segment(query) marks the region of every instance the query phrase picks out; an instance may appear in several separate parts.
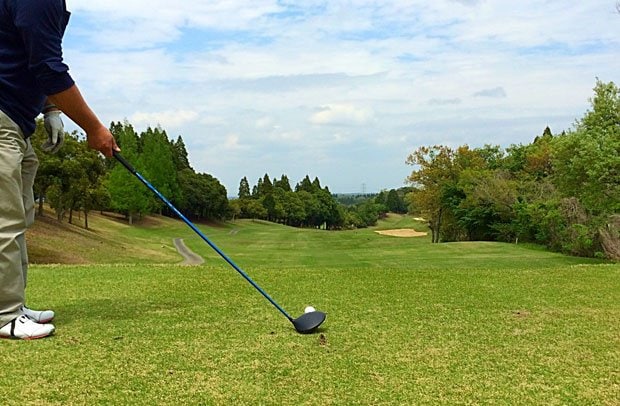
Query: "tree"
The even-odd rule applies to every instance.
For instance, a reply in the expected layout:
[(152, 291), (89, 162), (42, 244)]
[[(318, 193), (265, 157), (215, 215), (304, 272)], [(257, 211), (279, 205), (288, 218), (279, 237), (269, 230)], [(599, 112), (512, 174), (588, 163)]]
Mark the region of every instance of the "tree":
[(319, 181), (318, 177), (314, 177), (316, 178), (312, 181), (312, 187), (315, 192), (321, 189), (320, 179)]
[(300, 226), (304, 226), (317, 227), (320, 215), (320, 204), (316, 196), (309, 192), (304, 190), (294, 192), (300, 199), (303, 204), (303, 211), (305, 214), (305, 218)]
[(358, 221), (359, 227), (375, 226), (380, 216), (382, 205), (376, 203), (371, 199), (363, 202), (358, 205), (355, 212), (356, 216), (355, 221)]
[[(67, 213), (69, 214), (69, 222), (73, 223), (73, 210), (79, 210), (83, 207), (84, 189), (90, 186), (91, 178), (95, 184), (100, 173), (96, 167), (90, 168), (93, 161), (89, 162), (87, 157), (86, 146), (78, 140), (78, 136), (75, 132), (74, 134), (65, 134), (65, 139), (63, 147), (59, 150), (51, 160), (54, 164), (53, 168), (45, 168), (53, 170), (53, 179), (46, 193), (46, 200), (55, 211), (58, 220), (62, 221)], [(45, 160), (49, 154), (44, 154), (41, 159)], [(90, 170), (93, 170), (94, 174), (90, 177)], [(101, 160), (93, 165), (101, 164)], [(96, 155), (90, 155), (91, 158)]]
[(287, 176), (283, 174), (280, 179), (281, 180), (274, 180), (273, 184), (274, 188), (278, 188), (286, 192), (288, 192), (292, 191), (289, 180)]
[(313, 193), (315, 189), (314, 188), (312, 183), (308, 175), (306, 175), (302, 180), (302, 181), (296, 184), (295, 191), (297, 192), (301, 191), (305, 191), (311, 193)]
[(43, 204), (47, 196), (48, 190), (57, 180), (60, 164), (60, 159), (59, 155), (42, 152), (41, 145), (47, 137), (43, 124), (43, 120), (38, 119), (35, 131), (31, 138), (31, 143), (36, 153), (39, 160), (39, 165), (33, 188), (35, 196), (38, 200), (38, 215), (43, 216)]
[(574, 196), (584, 205), (587, 211), (594, 215), (608, 215), (620, 212), (620, 92), (613, 82), (605, 83), (598, 80), (594, 89), (596, 95), (591, 100), (592, 109), (587, 112), (582, 119), (577, 122), (575, 130), (556, 139), (553, 163), (555, 171), (554, 182), (563, 196), (569, 197)]
[(247, 177), (243, 177), (240, 182), (238, 193), (239, 200), (240, 199), (249, 199), (251, 196), (249, 183), (247, 179)]
[(229, 210), (230, 218), (232, 218), (232, 222), (233, 221), (237, 220), (235, 219), (240, 216), (242, 212), (240, 200), (238, 199), (234, 199), (230, 201), (229, 202)]
[(273, 190), (273, 185), (271, 180), (268, 174), (265, 174), (263, 178), (258, 180), (257, 189), (257, 197), (259, 198), (264, 197), (271, 194)]
[(455, 209), (458, 224), (466, 231), (468, 240), (493, 240), (512, 241), (517, 237), (512, 229), (506, 226), (511, 223), (514, 216), (514, 207), (518, 196), (517, 183), (506, 170), (475, 170), (467, 169), (462, 172), (459, 182), (459, 187), (464, 196)]
[(176, 141), (170, 143), (172, 154), (173, 162), (175, 167), (178, 172), (184, 169), (192, 169), (189, 163), (188, 153), (184, 142), (182, 136), (179, 135)]
[[(140, 138), (142, 150), (139, 156), (139, 162), (141, 163), (142, 173), (149, 180), (152, 185), (171, 201), (177, 201), (179, 195), (179, 191), (177, 177), (177, 170), (175, 166), (173, 153), (165, 131), (158, 128), (153, 129), (149, 128), (141, 134)], [(158, 199), (151, 198), (150, 203), (154, 211), (160, 212), (164, 206)], [(186, 168), (190, 168), (188, 164)]]
[[(113, 167), (108, 178), (107, 183), (108, 189), (110, 193), (110, 204), (112, 209), (120, 213), (125, 214), (130, 224), (133, 224), (134, 215), (141, 215), (149, 211), (151, 195), (139, 180), (138, 180), (121, 165), (116, 163)], [(138, 137), (133, 128), (128, 122), (120, 123), (113, 123), (110, 130), (115, 137), (118, 144), (123, 150), (123, 155), (128, 161), (136, 163), (136, 169), (142, 172), (141, 164), (138, 160)]]
[(400, 195), (395, 189), (391, 189), (388, 193), (385, 202), (386, 207), (389, 212), (396, 213), (406, 213), (407, 209), (406, 205), (403, 199)]
[(259, 178), (256, 185), (253, 186), (252, 191), (252, 198), (257, 199), (258, 199), (261, 197), (260, 192), (261, 194), (263, 179), (261, 178)]
[(266, 209), (267, 213), (267, 218), (269, 221), (276, 222), (278, 217), (277, 216), (277, 208), (276, 210), (277, 203), (272, 193), (263, 196), (262, 201), (261, 201), (264, 208)]
[(98, 152), (89, 148), (85, 140), (81, 140), (75, 149), (76, 155), (70, 158), (72, 161), (76, 161), (80, 169), (71, 180), (71, 195), (70, 220), (71, 224), (73, 209), (80, 210), (84, 213), (84, 226), (88, 230), (88, 215), (91, 210), (101, 208), (109, 201), (109, 195), (103, 184), (103, 180), (105, 176), (106, 172), (105, 162)]
[(482, 149), (471, 149), (466, 144), (454, 150), (445, 146), (421, 147), (408, 157), (407, 164), (420, 166), (419, 170), (413, 172), (408, 179), (416, 188), (411, 194), (412, 204), (421, 211), (421, 215), (429, 221), (433, 242), (462, 240), (467, 237), (467, 232), (458, 221), (458, 213), (467, 196), (459, 182), (465, 170), (478, 171), (488, 168), (488, 162), (495, 162), (489, 158), (497, 155), (497, 151), (489, 146)]
[(259, 201), (254, 199), (250, 199), (245, 206), (244, 211), (245, 209), (245, 214), (248, 218), (257, 219), (262, 219), (267, 217), (267, 211)]
[[(620, 230), (614, 227), (620, 211), (620, 91), (613, 82), (605, 83), (597, 80), (594, 90), (595, 96), (590, 100), (592, 109), (587, 111), (583, 118), (576, 123), (575, 130), (556, 138), (554, 142), (553, 167), (555, 172), (553, 181), (566, 204), (562, 206), (584, 211), (586, 216), (583, 221), (575, 221), (565, 216), (570, 232), (567, 237), (572, 240), (570, 251), (577, 249), (580, 255), (590, 255), (599, 250), (604, 250), (607, 256), (615, 257), (620, 250)], [(584, 241), (590, 243), (590, 249), (584, 246)], [(570, 209), (567, 214), (574, 212)]]
[(185, 197), (180, 210), (190, 217), (209, 219), (223, 219), (229, 212), (227, 193), (225, 187), (216, 179), (209, 174), (197, 173), (190, 169), (185, 169), (179, 173), (178, 177), (181, 188)]
[(436, 243), (440, 241), (440, 233), (442, 229), (442, 223), (446, 208), (443, 199), (445, 190), (458, 181), (455, 159), (456, 152), (449, 147), (436, 145), (431, 147), (420, 147), (407, 157), (406, 164), (418, 166), (418, 170), (413, 171), (408, 180), (415, 188), (412, 196), (415, 206), (419, 208), (421, 215), (429, 221), (429, 227), (432, 233), (432, 242)]
[(307, 215), (305, 209), (304, 204), (301, 198), (297, 193), (290, 191), (285, 191), (283, 198), (282, 203), (285, 215), (285, 224), (292, 226), (301, 226), (303, 223)]
[[(326, 228), (331, 230), (340, 228), (343, 226), (344, 218), (344, 212), (340, 210), (339, 206), (327, 187), (318, 190), (315, 194), (317, 196), (320, 203), (321, 213), (318, 219), (318, 225), (321, 226), (324, 224)], [(318, 177), (315, 182), (318, 186)]]

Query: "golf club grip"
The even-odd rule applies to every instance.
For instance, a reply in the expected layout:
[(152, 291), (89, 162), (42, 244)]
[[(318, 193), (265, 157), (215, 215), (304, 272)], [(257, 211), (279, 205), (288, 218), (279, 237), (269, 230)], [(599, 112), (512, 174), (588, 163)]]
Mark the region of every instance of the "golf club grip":
[(133, 174), (137, 174), (135, 168), (118, 152), (113, 150), (113, 154), (116, 159), (126, 168)]

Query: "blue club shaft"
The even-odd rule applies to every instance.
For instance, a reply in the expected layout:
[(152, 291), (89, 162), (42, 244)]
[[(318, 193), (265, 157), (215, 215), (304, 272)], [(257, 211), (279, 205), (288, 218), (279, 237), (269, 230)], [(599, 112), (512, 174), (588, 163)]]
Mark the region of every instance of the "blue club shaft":
[(131, 164), (122, 157), (119, 153), (115, 151), (113, 156), (144, 184), (149, 189), (161, 200), (180, 218), (232, 267), (248, 282), (257, 290), (291, 322), (294, 321), (292, 317), (246, 273), (207, 237), (188, 219), (165, 197), (149, 182), (139, 173), (135, 170)]

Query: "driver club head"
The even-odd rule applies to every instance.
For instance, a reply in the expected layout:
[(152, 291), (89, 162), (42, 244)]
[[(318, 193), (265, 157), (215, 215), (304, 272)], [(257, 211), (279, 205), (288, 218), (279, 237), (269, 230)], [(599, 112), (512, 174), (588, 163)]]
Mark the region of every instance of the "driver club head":
[(313, 332), (317, 328), (324, 322), (326, 318), (326, 314), (322, 312), (317, 311), (313, 311), (302, 315), (296, 319), (291, 320), (297, 332), (304, 334), (307, 334)]

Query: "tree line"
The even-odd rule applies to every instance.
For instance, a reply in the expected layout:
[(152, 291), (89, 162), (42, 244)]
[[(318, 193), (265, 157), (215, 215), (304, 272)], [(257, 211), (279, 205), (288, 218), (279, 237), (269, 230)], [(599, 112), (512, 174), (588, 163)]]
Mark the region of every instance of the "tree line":
[(239, 185), (238, 198), (230, 202), (232, 211), (235, 217), (243, 218), (260, 219), (296, 227), (324, 228), (330, 230), (336, 230), (367, 227), (375, 225), (380, 217), (384, 216), (388, 212), (407, 213), (404, 189), (399, 191), (394, 190), (384, 191), (375, 195), (365, 196), (353, 199), (332, 194), (327, 186), (322, 187), (320, 181), (316, 176), (312, 181), (308, 174), (292, 188), (288, 176), (282, 175), (278, 180), (266, 174), (251, 187), (247, 177), (242, 178)]
[(620, 259), (620, 91), (613, 82), (605, 83), (597, 79), (590, 109), (575, 124), (573, 129), (554, 135), (548, 127), (529, 145), (512, 145), (504, 150), (498, 146), (487, 145), (480, 148), (471, 148), (467, 145), (454, 148), (442, 145), (420, 147), (407, 157), (407, 163), (415, 167), (408, 180), (414, 189), (408, 196), (412, 210), (428, 220), (433, 242), (479, 240), (538, 243), (555, 250), (574, 255), (604, 257)]
[(327, 186), (322, 187), (318, 178), (311, 181), (308, 175), (301, 181), (293, 189), (287, 176), (283, 175), (278, 179), (272, 179), (266, 173), (263, 178), (259, 178), (256, 184), (251, 189), (247, 177), (242, 178), (239, 185), (238, 198), (231, 202), (232, 210), (235, 216), (243, 218), (262, 219), (297, 227), (307, 227), (335, 229), (342, 227), (344, 214), (341, 206), (337, 204)]
[[(268, 220), (298, 227), (326, 228), (330, 230), (372, 226), (393, 205), (404, 206), (402, 193), (382, 192), (373, 200), (350, 206), (339, 204), (327, 187), (323, 187), (317, 177), (312, 182), (308, 175), (292, 189), (287, 175), (271, 180), (267, 173), (251, 190), (247, 178), (242, 179), (239, 190), (239, 198), (229, 201), (225, 187), (214, 177), (205, 173), (196, 173), (190, 165), (186, 148), (181, 136), (171, 141), (163, 129), (149, 127), (139, 135), (128, 121), (111, 123), (110, 129), (127, 160), (186, 216), (195, 219), (215, 220), (239, 217)], [(119, 163), (112, 159), (106, 159), (88, 147), (85, 138), (79, 133), (65, 134), (65, 145), (55, 154), (42, 153), (40, 146), (47, 136), (40, 120), (32, 140), (40, 161), (34, 188), (39, 204), (38, 213), (42, 214), (44, 200), (55, 212), (58, 220), (73, 223), (75, 213), (83, 214), (85, 225), (88, 229), (88, 214), (93, 210), (113, 212), (123, 214), (130, 224), (146, 215), (154, 213), (172, 215), (167, 207)]]
[[(278, 179), (265, 174), (252, 187), (245, 176), (240, 182), (237, 199), (228, 201), (226, 188), (213, 176), (195, 171), (190, 165), (186, 148), (181, 136), (171, 141), (162, 128), (149, 128), (139, 135), (128, 121), (111, 124), (110, 128), (127, 159), (186, 216), (195, 219), (225, 219), (238, 217), (267, 220), (297, 227), (309, 227), (333, 230), (373, 226), (386, 212), (411, 213), (427, 218), (433, 242), (479, 240), (537, 243), (571, 255), (594, 256), (620, 259), (620, 91), (613, 82), (607, 83), (597, 80), (590, 108), (571, 130), (554, 135), (548, 127), (530, 144), (512, 145), (506, 149), (490, 145), (474, 149), (465, 144), (456, 148), (442, 145), (422, 146), (408, 156), (406, 163), (415, 167), (408, 179), (409, 186), (371, 196), (337, 197), (316, 178), (305, 177), (293, 187), (285, 174)], [(89, 149), (83, 136), (77, 133), (65, 135), (65, 144), (56, 155), (42, 153), (40, 146), (47, 136), (40, 120), (32, 141), (40, 161), (34, 188), (41, 214), (44, 200), (54, 209), (58, 219), (73, 222), (74, 212), (82, 213), (88, 229), (88, 213), (93, 210), (111, 211), (123, 214), (130, 222), (152, 212), (170, 216), (169, 209), (120, 164)]]
[[(57, 154), (42, 153), (40, 146), (47, 136), (40, 120), (31, 142), (39, 158), (39, 169), (35, 181), (34, 190), (39, 202), (38, 213), (42, 214), (44, 200), (53, 208), (59, 221), (67, 218), (71, 224), (75, 212), (84, 213), (85, 228), (88, 228), (88, 213), (93, 210), (110, 211), (125, 215), (130, 224), (137, 218), (153, 213), (168, 214), (169, 209), (162, 203), (129, 172), (119, 163), (112, 159), (107, 160), (94, 150), (89, 149), (83, 136), (77, 133), (65, 134), (65, 143)], [(230, 215), (226, 189), (217, 179), (208, 174), (195, 172), (189, 163), (187, 151), (181, 135), (175, 140), (169, 140), (165, 131), (160, 128), (149, 128), (140, 134), (126, 121), (111, 124), (110, 129), (122, 151), (124, 157), (186, 216), (198, 219), (222, 219)]]

